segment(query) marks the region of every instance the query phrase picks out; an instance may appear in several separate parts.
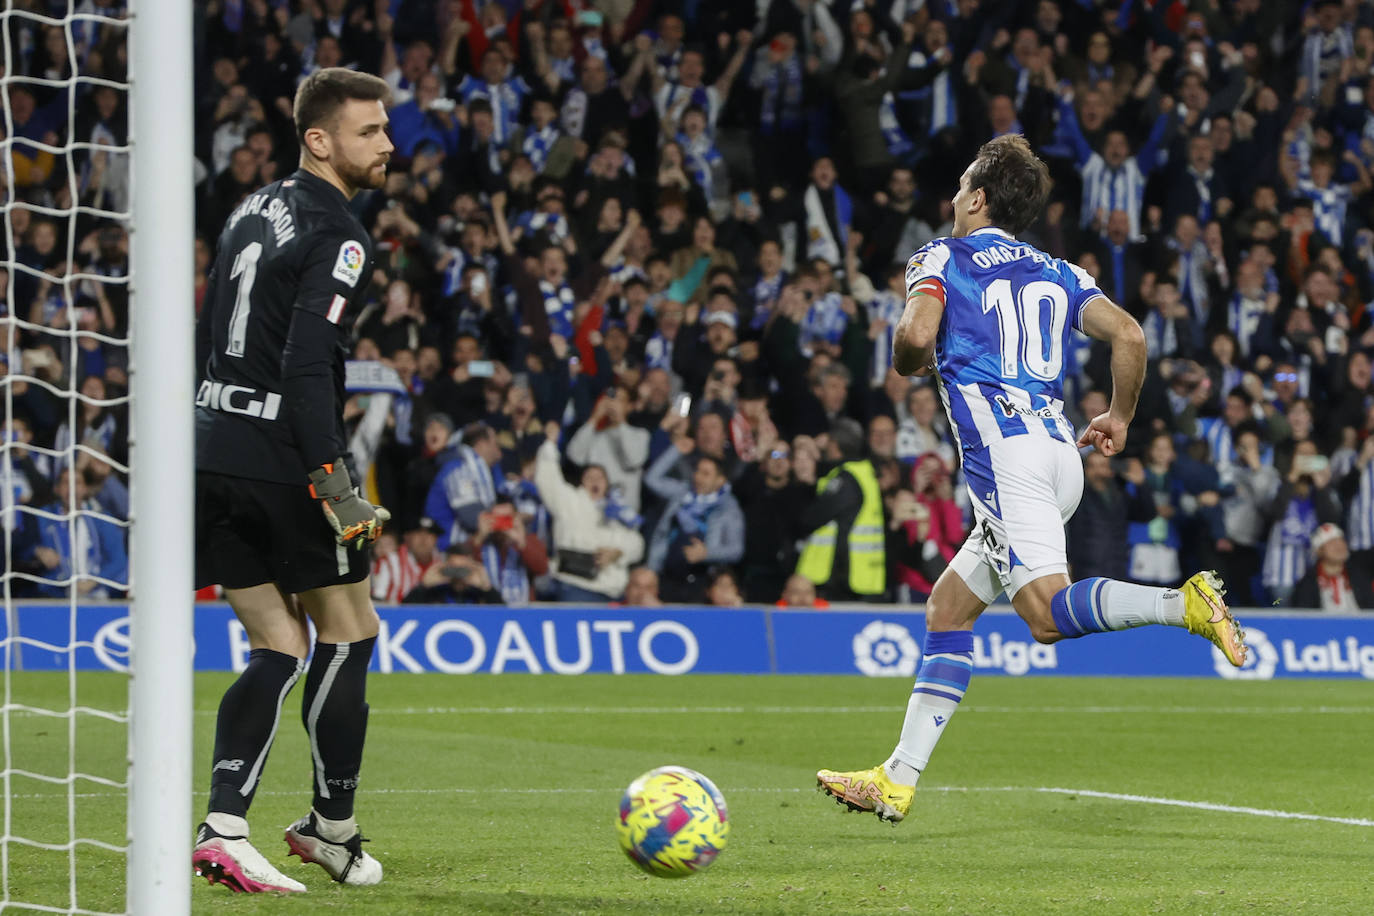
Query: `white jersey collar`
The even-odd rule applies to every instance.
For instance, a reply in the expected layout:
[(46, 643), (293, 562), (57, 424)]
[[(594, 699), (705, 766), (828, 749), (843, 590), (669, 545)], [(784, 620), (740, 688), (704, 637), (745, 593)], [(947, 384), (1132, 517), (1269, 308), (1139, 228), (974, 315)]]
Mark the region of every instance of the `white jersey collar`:
[(1015, 240), (1015, 237), (1001, 228), (994, 226), (986, 226), (969, 233), (970, 236), (981, 234), (992, 234), (997, 235), (1009, 240)]

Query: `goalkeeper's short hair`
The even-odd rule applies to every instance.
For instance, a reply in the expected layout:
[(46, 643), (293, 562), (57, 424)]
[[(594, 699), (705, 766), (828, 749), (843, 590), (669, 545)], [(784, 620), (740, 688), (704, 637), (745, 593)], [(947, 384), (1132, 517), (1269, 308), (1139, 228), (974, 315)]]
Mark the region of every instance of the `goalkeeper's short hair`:
[(386, 81), (376, 76), (339, 67), (319, 69), (303, 81), (298, 88), (295, 96), (293, 113), (298, 141), (304, 148), (306, 130), (318, 127), (332, 132), (336, 126), (340, 111), (347, 101), (355, 99), (365, 101), (390, 101), (391, 87)]

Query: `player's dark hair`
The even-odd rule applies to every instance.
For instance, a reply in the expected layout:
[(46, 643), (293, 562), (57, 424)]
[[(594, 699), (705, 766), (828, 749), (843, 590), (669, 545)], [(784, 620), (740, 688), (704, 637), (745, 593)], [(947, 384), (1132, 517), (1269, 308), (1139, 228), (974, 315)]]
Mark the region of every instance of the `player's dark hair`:
[(293, 113), (298, 141), (304, 149), (306, 131), (312, 128), (334, 129), (341, 109), (349, 100), (376, 101), (389, 101), (391, 90), (389, 84), (379, 77), (339, 67), (320, 69), (305, 79), (298, 88), (295, 96)]
[(1013, 235), (1018, 235), (1031, 225), (1044, 209), (1051, 189), (1051, 182), (1047, 166), (1036, 156), (1023, 136), (1015, 134), (1005, 134), (982, 145), (969, 173), (969, 190), (983, 188), (986, 197), (988, 213), (991, 223)]

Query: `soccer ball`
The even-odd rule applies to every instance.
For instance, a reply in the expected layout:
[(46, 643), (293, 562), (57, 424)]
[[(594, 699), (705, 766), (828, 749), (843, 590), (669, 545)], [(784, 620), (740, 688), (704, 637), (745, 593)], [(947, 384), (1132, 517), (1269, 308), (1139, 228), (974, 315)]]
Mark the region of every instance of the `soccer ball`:
[(729, 831), (726, 803), (717, 787), (706, 776), (685, 767), (664, 766), (643, 774), (628, 787), (621, 801), (616, 827), (620, 845), (630, 859), (644, 871), (654, 876), (676, 878), (688, 877), (706, 869), (725, 846)]

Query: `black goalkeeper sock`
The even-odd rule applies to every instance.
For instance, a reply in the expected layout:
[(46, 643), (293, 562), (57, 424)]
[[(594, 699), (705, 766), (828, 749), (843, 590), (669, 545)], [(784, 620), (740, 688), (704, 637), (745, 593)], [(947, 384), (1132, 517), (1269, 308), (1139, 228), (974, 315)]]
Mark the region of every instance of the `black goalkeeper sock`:
[(208, 811), (242, 816), (246, 815), (261, 777), (277, 728), (283, 702), (304, 669), (304, 662), (291, 655), (264, 648), (251, 650), (247, 667), (224, 694), (218, 712)]
[(332, 820), (345, 820), (351, 817), (362, 757), (369, 708), (365, 700), (366, 676), (376, 637), (350, 643), (316, 643), (306, 678), (302, 706), (302, 718), (310, 743), (314, 767), (314, 809), (321, 815)]

